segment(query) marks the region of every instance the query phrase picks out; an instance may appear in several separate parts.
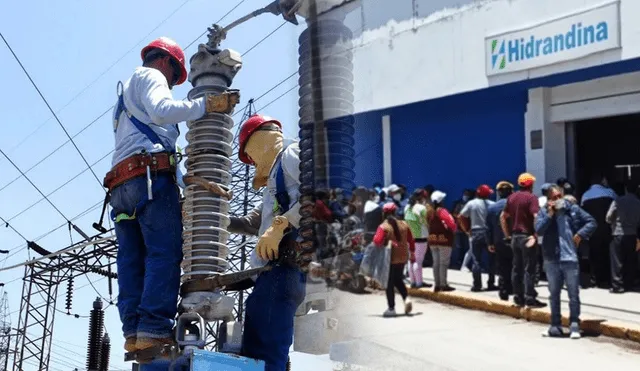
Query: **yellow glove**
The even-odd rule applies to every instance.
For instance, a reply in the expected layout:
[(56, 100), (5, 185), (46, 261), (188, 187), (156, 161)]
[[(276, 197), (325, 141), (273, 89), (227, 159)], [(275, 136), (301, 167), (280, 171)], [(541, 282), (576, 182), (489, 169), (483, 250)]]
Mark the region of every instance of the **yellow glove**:
[(209, 113), (215, 112), (218, 113), (225, 113), (227, 114), (233, 111), (233, 109), (240, 100), (240, 95), (239, 90), (235, 89), (236, 90), (230, 90), (218, 95), (207, 95), (206, 100), (206, 112)]
[(264, 260), (274, 260), (278, 258), (279, 244), (283, 237), (285, 230), (289, 224), (287, 218), (280, 216), (275, 216), (271, 225), (258, 240), (256, 247), (259, 257)]

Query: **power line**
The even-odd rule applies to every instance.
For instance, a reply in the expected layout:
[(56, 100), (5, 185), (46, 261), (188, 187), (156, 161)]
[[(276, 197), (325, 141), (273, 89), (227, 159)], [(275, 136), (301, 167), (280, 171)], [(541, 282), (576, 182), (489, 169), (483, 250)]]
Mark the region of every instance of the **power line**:
[[(73, 97), (62, 107), (57, 111), (57, 114), (61, 112), (92, 86), (103, 76), (109, 71), (138, 46), (142, 42), (148, 37), (169, 19), (179, 10), (191, 0), (186, 0), (173, 11), (157, 25), (146, 35), (135, 44), (135, 45), (122, 55), (105, 70), (96, 78), (92, 82), (88, 84), (78, 93)], [(50, 118), (49, 118), (40, 125), (33, 131), (29, 134), (22, 140), (7, 152), (10, 153), (21, 145), (25, 142), (37, 132), (45, 125), (49, 122)]]
[(267, 39), (272, 36), (272, 35), (286, 24), (289, 22), (285, 21), (268, 34), (266, 36), (251, 47), (241, 55), (243, 57)]
[[(71, 221), (77, 220), (77, 219), (86, 215), (90, 212), (98, 208), (100, 208), (103, 202), (103, 198), (95, 204), (82, 212), (71, 219)], [(44, 238), (58, 230), (68, 225), (68, 223), (66, 222), (57, 227), (48, 231), (35, 239), (34, 238), (34, 243)], [(7, 260), (7, 259), (21, 251), (22, 251), (28, 247), (28, 245), (22, 244), (17, 246), (10, 250), (15, 252), (10, 254), (3, 259), (3, 267)], [(5, 285), (12, 282), (17, 281), (18, 279), (5, 283)]]
[[(71, 141), (67, 140), (55, 149), (29, 168), (23, 172), (28, 173), (47, 159), (53, 155)], [(84, 127), (78, 132), (71, 137), (75, 138), (95, 123), (101, 118), (105, 115), (112, 110), (113, 106), (111, 106), (100, 115)], [(0, 191), (4, 190), (16, 181), (20, 179), (23, 176), (18, 176), (0, 188)]]
[(92, 173), (96, 180), (102, 188), (102, 183), (98, 177), (89, 164), (84, 155), (80, 150), (70, 135), (45, 97), (20, 60), (2, 33), (0, 31), (0, 36), (7, 47), (30, 81), (37, 92), (58, 123), (77, 151), (80, 156)]
[(24, 173), (0, 148), (0, 154), (1, 154), (18, 170), (21, 174), (48, 202), (67, 222), (71, 222), (69, 220), (44, 194)]
[[(254, 103), (261, 99), (280, 86), (290, 79), (299, 72), (295, 71), (266, 91), (258, 97), (252, 100)], [(272, 104), (297, 87), (297, 86), (288, 90), (284, 93), (261, 108), (263, 109)], [(48, 232), (43, 236), (34, 241), (37, 241), (47, 235), (48, 235), (65, 226), (68, 223), (65, 223), (52, 230)], [(13, 249), (22, 247), (21, 249), (13, 253), (8, 255), (4, 260), (5, 262), (10, 257), (23, 250), (27, 247), (21, 245)], [(252, 103), (248, 103), (244, 108), (234, 113), (234, 117), (242, 112)], [(89, 209), (95, 209), (101, 202), (95, 205)], [(13, 282), (12, 280), (8, 283)]]
[[(49, 193), (41, 199), (32, 204), (13, 216), (8, 220), (9, 222), (15, 219), (29, 210), (35, 206), (61, 189), (86, 172), (89, 168), (84, 168), (83, 170)], [(99, 159), (92, 164), (91, 167), (96, 165), (107, 157), (115, 151), (111, 149), (111, 151), (104, 155)]]
[[(90, 127), (114, 108), (113, 104), (102, 113), (85, 126), (77, 133), (70, 137), (67, 132), (68, 139), (58, 147), (24, 172), (25, 174), (35, 168), (58, 151), (68, 143), (71, 142), (77, 147), (73, 141), (73, 139)], [(115, 62), (97, 78), (69, 101), (66, 105), (57, 111), (60, 112), (76, 99), (94, 83), (134, 49), (139, 44), (161, 25), (186, 4), (189, 0), (188, 0), (176, 9), (155, 28), (151, 31), (142, 39)], [(23, 143), (49, 121), (47, 120), (34, 131), (9, 151), (10, 152), (21, 145)], [(247, 0), (243, 0), (237, 4), (215, 23), (219, 23), (243, 3)], [(0, 192), (5, 189), (19, 179), (22, 175), (12, 180), (0, 188)], [(193, 40), (185, 49), (185, 50), (198, 41), (199, 38), (205, 35), (207, 31), (206, 31)], [(244, 53), (247, 53), (269, 37), (265, 37)], [(92, 170), (93, 176), (98, 178)], [(98, 180), (101, 186), (103, 183)], [(268, 36), (274, 33), (277, 29), (270, 34)], [(5, 39), (5, 43), (10, 48), (6, 41)], [(29, 78), (31, 77), (27, 74)]]
[[(242, 0), (221, 17), (215, 24), (218, 24), (232, 12), (246, 1), (247, 0)], [(201, 34), (184, 48), (185, 51), (195, 43), (203, 36), (209, 32), (208, 30)]]
[(6, 220), (4, 218), (0, 217), (0, 219), (4, 224), (5, 222), (5, 226), (10, 228), (11, 229), (23, 239), (27, 242), (29, 242), (27, 238), (26, 238), (18, 231)]

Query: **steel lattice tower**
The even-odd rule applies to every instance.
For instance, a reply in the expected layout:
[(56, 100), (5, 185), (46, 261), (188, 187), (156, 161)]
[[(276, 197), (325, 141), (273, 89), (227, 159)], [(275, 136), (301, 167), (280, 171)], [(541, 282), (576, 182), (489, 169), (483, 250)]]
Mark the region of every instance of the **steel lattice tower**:
[(0, 301), (0, 371), (6, 371), (8, 368), (8, 364), (10, 344), (11, 328), (11, 321), (9, 309), (8, 296), (7, 292), (4, 292)]

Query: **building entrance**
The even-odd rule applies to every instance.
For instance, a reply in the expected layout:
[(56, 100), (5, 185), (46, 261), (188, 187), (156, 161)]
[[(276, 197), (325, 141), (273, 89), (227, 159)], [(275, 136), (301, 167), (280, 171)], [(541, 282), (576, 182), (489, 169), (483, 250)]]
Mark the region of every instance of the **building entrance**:
[(630, 180), (640, 184), (640, 114), (617, 116), (574, 122), (570, 126), (575, 131), (573, 137), (575, 141), (573, 148), (575, 148), (575, 156), (568, 156), (568, 158), (575, 158), (573, 169), (575, 168), (576, 196), (580, 196), (590, 187), (590, 178), (596, 172), (607, 174), (612, 188), (619, 192), (623, 190), (622, 185), (625, 181)]

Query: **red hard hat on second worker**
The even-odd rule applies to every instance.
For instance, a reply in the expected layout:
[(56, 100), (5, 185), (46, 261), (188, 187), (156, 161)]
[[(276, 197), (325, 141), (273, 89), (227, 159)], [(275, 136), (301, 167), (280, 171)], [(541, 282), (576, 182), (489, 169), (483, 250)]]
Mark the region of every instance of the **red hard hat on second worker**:
[(247, 155), (245, 151), (246, 144), (247, 144), (252, 134), (263, 126), (269, 124), (274, 124), (278, 126), (281, 131), (283, 127), (279, 121), (271, 117), (263, 115), (255, 114), (250, 117), (242, 124), (239, 135), (239, 149), (238, 154), (239, 158), (242, 162), (246, 164), (253, 165), (254, 163)]
[(186, 69), (185, 56), (183, 51), (177, 43), (173, 40), (169, 38), (165, 37), (161, 37), (150, 42), (146, 47), (144, 47), (141, 52), (141, 58), (144, 60), (146, 54), (153, 49), (158, 49), (162, 50), (170, 55), (178, 64), (181, 70), (178, 80), (175, 85), (179, 85), (186, 81), (188, 74)]
[(483, 184), (478, 187), (476, 191), (476, 194), (480, 197), (486, 198), (495, 192), (491, 189), (491, 187), (485, 184)]

